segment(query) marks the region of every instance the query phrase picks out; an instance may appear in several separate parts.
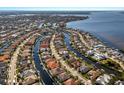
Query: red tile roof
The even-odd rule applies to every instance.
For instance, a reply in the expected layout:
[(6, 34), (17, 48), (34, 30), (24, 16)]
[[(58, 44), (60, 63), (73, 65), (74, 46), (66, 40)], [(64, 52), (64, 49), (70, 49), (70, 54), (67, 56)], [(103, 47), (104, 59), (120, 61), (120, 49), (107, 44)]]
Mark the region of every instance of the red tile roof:
[(41, 48), (48, 48), (49, 46), (49, 44), (43, 44), (42, 43)]
[(76, 83), (74, 79), (72, 78), (69, 79), (64, 82), (65, 85), (75, 85)]
[(54, 61), (49, 61), (51, 62), (47, 62), (47, 66), (49, 69), (53, 69), (59, 67), (59, 64)]
[(8, 55), (3, 55), (1, 56), (0, 57), (0, 62), (3, 62), (9, 59), (11, 57)]
[(48, 58), (46, 61), (46, 63), (51, 61), (55, 61), (56, 63), (56, 59), (54, 58)]

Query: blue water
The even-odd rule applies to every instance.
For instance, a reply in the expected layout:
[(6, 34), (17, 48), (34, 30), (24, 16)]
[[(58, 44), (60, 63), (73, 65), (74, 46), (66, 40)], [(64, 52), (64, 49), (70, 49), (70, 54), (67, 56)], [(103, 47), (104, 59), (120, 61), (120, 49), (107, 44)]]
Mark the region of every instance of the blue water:
[(124, 49), (124, 41), (123, 43), (124, 37), (124, 14), (118, 11), (119, 12), (114, 11), (112, 12), (91, 12), (91, 14), (87, 16), (89, 16), (89, 19), (78, 21), (70, 22), (66, 25), (69, 27), (78, 29), (86, 31), (91, 33), (100, 38), (104, 41), (108, 43), (108, 45), (114, 46), (113, 45), (119, 48)]
[(34, 48), (33, 53), (34, 60), (37, 71), (39, 71), (40, 76), (41, 78), (41, 82), (42, 80), (44, 84), (49, 85), (53, 85), (54, 81), (53, 80), (49, 75), (47, 72), (47, 71), (44, 70), (42, 65), (40, 63), (42, 62), (39, 57), (39, 51), (41, 42), (42, 44), (43, 39), (44, 38), (40, 37), (36, 40)]
[(4, 50), (5, 49), (8, 47), (9, 47), (10, 43), (9, 42), (5, 42), (7, 43), (4, 43), (2, 48), (0, 48), (0, 52), (1, 54)]
[(96, 62), (92, 61), (86, 57), (81, 53), (75, 49), (71, 47), (73, 46), (70, 45), (70, 37), (68, 33), (64, 33), (64, 41), (68, 49), (76, 54), (76, 56), (86, 61), (86, 62), (99, 69), (103, 69), (106, 73), (111, 74), (119, 75), (119, 72), (116, 71), (110, 68), (106, 67), (103, 65)]

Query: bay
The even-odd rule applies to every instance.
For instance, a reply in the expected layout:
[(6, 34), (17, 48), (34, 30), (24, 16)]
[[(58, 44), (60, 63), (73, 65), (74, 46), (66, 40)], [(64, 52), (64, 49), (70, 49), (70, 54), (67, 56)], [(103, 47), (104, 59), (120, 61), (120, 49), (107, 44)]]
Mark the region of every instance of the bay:
[[(85, 20), (75, 21), (67, 23), (67, 27), (71, 28), (78, 29), (89, 32), (96, 36), (96, 37), (101, 39), (102, 40), (110, 46), (119, 48), (120, 49), (124, 49), (124, 14), (122, 12), (118, 11), (106, 11), (108, 12), (104, 11), (100, 11), (96, 12), (92, 12), (88, 15), (89, 17), (89, 18)], [(82, 16), (84, 16), (83, 14)]]

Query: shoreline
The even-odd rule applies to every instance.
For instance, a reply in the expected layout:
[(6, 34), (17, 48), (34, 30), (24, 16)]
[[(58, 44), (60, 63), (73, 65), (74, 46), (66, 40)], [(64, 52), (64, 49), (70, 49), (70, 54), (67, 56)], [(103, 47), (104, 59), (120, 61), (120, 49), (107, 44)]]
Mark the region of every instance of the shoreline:
[[(111, 42), (107, 40), (101, 38), (104, 38), (100, 36), (96, 37), (94, 34), (87, 31), (81, 30), (79, 29), (69, 28), (67, 29), (75, 30), (79, 32), (83, 32), (88, 33), (95, 38), (101, 42), (107, 47), (108, 47), (112, 49), (117, 49), (119, 52), (124, 53), (124, 49), (122, 49), (115, 45)], [(111, 44), (108, 44), (109, 43)]]
[[(90, 71), (92, 68), (91, 73), (96, 72), (97, 74), (97, 71), (102, 74), (102, 72), (110, 76), (112, 75), (114, 70), (119, 72), (121, 74), (112, 76), (114, 77), (118, 80), (124, 80), (124, 72), (123, 74), (124, 68), (124, 51), (120, 52), (120, 48), (114, 48), (109, 46), (98, 37), (91, 33), (83, 30), (78, 29), (70, 28), (67, 27), (67, 23), (70, 22), (78, 20), (84, 20), (89, 18), (88, 16), (84, 16), (80, 17), (76, 16), (45, 16), (47, 17), (43, 17), (44, 21), (37, 19), (36, 23), (30, 27), (34, 26), (31, 31), (27, 32), (26, 34), (26, 36), (33, 32), (34, 33), (39, 32), (38, 37), (32, 39), (28, 44), (33, 46), (33, 48), (31, 48), (32, 53), (32, 57), (37, 71), (37, 75), (38, 75), (41, 82), (42, 83), (47, 85), (60, 84), (57, 82), (56, 84), (56, 79), (54, 82), (54, 77), (51, 77), (52, 73), (50, 72), (55, 73), (53, 72), (58, 70), (54, 68), (60, 68), (60, 66), (63, 70), (61, 72), (65, 74), (62, 74), (60, 72), (59, 77), (55, 76), (59, 79), (61, 84), (67, 83), (68, 85), (68, 82), (65, 83), (64, 77), (68, 78), (71, 78), (71, 80), (78, 80), (84, 81), (83, 77), (86, 78), (90, 80), (90, 73), (87, 72), (81, 76), (83, 72), (86, 68)], [(19, 38), (13, 42), (11, 46), (10, 48), (8, 46), (9, 52), (10, 53), (11, 53), (7, 59), (8, 64), (13, 62), (14, 60), (11, 59), (16, 58), (18, 62), (18, 60), (16, 56), (11, 56), (14, 55), (17, 50), (15, 50), (21, 43), (22, 41), (25, 42), (27, 40), (24, 34), (19, 33), (20, 37), (22, 34), (24, 39), (23, 39), (20, 41), (18, 41)], [(25, 50), (26, 51), (23, 51), (21, 56), (25, 58), (24, 61), (27, 61), (26, 57), (27, 58), (31, 56), (27, 54), (30, 47), (27, 46)], [(6, 27), (6, 32), (0, 33), (5, 37), (1, 37), (5, 42), (5, 40), (10, 38), (10, 43), (13, 39), (14, 38), (11, 39), (8, 35), (8, 31)], [(70, 38), (63, 33), (70, 32)], [(74, 51), (75, 58), (73, 59), (74, 55), (70, 53)], [(82, 82), (81, 84), (87, 84), (87, 82)], [(3, 58), (3, 63), (7, 60)], [(32, 20), (34, 19), (34, 16), (31, 16)], [(11, 47), (14, 48), (14, 50), (12, 50), (11, 52)], [(22, 68), (18, 66), (17, 66), (17, 69)], [(2, 53), (4, 54), (1, 58), (5, 56), (4, 52)], [(78, 58), (82, 58), (82, 60), (78, 60)], [(20, 30), (17, 30), (17, 35)], [(45, 62), (42, 65), (41, 61)], [(23, 84), (24, 84), (23, 81), (19, 81)], [(31, 21), (31, 23), (29, 24), (31, 24), (35, 21)], [(27, 24), (24, 25), (26, 25), (25, 29), (26, 31)], [(25, 66), (21, 65), (28, 68), (28, 66), (24, 65)], [(17, 57), (19, 53), (20, 52), (17, 52)], [(19, 63), (23, 64), (23, 61)], [(24, 71), (26, 70), (22, 69), (20, 70)], [(58, 75), (59, 72), (55, 72)], [(61, 74), (63, 77), (64, 78), (61, 78)], [(71, 45), (69, 44), (73, 44), (73, 47)], [(69, 46), (71, 46), (70, 49), (69, 50)], [(15, 65), (13, 64), (12, 64), (13, 67)], [(41, 55), (40, 53), (42, 53), (42, 57)], [(70, 39), (71, 37), (72, 41)], [(5, 54), (7, 50), (6, 49)], [(9, 78), (6, 79), (9, 80)], [(3, 30), (5, 29), (4, 27)], [(42, 48), (41, 46), (42, 43)], [(72, 50), (71, 47), (73, 48)], [(55, 61), (54, 59), (55, 56)], [(45, 64), (45, 69), (44, 67)], [(105, 66), (107, 67), (102, 67)], [(96, 70), (99, 69), (101, 70)], [(79, 83), (74, 83), (77, 84)], [(11, 68), (11, 64), (10, 65)]]
[[(88, 33), (99, 40), (100, 41), (108, 47), (112, 48), (113, 49), (117, 49), (121, 52), (124, 53), (124, 48), (122, 48), (117, 45), (116, 45), (107, 39), (101, 36), (96, 33), (89, 32), (81, 29), (78, 29), (70, 27), (67, 26), (68, 29), (77, 30), (80, 32), (84, 32)], [(89, 15), (88, 18), (81, 20), (72, 21), (65, 23), (67, 24), (72, 22), (76, 22), (85, 20), (89, 19)], [(96, 35), (95, 36), (95, 34), (96, 34)]]

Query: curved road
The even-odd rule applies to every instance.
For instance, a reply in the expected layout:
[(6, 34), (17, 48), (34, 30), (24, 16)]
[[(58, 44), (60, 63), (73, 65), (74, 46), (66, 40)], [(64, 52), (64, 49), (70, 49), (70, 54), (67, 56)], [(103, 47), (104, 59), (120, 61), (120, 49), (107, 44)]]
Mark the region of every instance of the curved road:
[(91, 84), (91, 82), (87, 80), (77, 71), (70, 67), (69, 68), (69, 64), (68, 66), (65, 61), (64, 61), (62, 57), (61, 58), (59, 54), (58, 54), (54, 45), (55, 34), (54, 34), (50, 43), (50, 47), (53, 55), (54, 55), (57, 60), (59, 60), (60, 64), (64, 67), (66, 68), (64, 69), (66, 69), (74, 76), (79, 78), (83, 83), (87, 85)]

